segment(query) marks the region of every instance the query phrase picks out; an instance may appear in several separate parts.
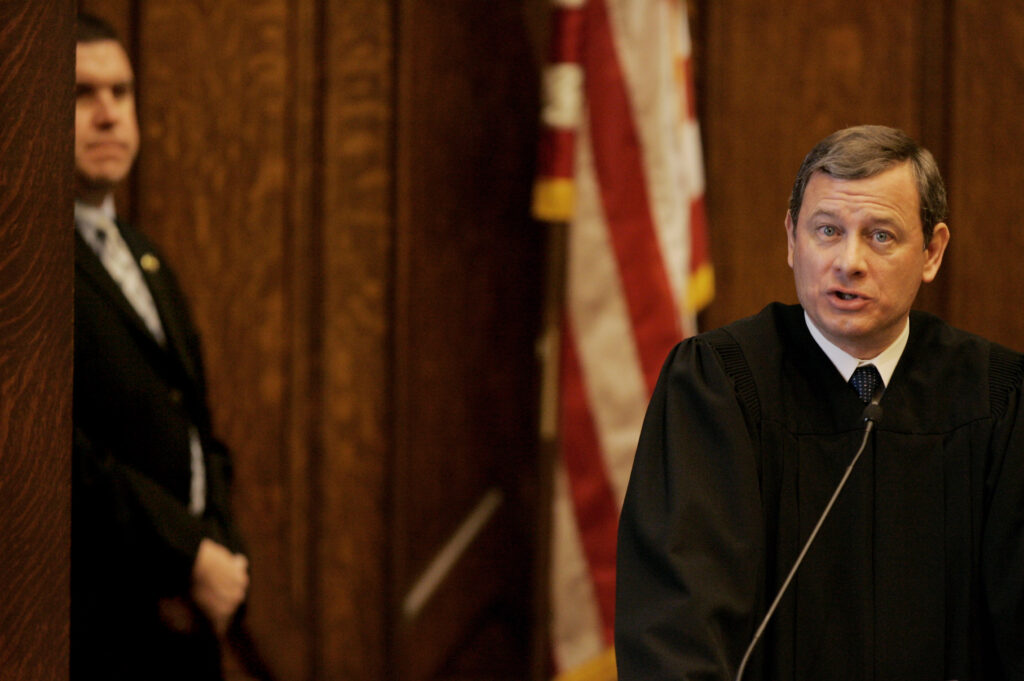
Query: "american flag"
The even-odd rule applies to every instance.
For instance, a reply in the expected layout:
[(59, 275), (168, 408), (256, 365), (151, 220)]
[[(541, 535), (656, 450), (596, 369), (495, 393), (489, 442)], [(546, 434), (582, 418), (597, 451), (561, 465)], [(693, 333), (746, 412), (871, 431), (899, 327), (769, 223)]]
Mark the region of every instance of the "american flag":
[(554, 0), (552, 46), (544, 76), (543, 128), (533, 212), (539, 219), (567, 224), (564, 300), (558, 353), (557, 424), (559, 452), (555, 465), (550, 580), (552, 656), (560, 680), (614, 679), (613, 632), (616, 533), (619, 514), (644, 413), (664, 358), (675, 343), (695, 331), (695, 315), (714, 295), (704, 208), (704, 178), (700, 135), (695, 113), (690, 40), (685, 0)]

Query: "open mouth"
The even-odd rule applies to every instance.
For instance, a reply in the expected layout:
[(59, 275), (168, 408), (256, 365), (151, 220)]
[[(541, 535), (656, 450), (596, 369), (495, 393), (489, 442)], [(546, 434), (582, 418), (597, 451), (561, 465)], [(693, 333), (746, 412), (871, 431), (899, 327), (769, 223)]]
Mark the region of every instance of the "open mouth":
[(845, 309), (853, 309), (853, 306), (859, 306), (868, 302), (868, 298), (861, 294), (854, 292), (833, 289), (828, 293), (835, 303)]

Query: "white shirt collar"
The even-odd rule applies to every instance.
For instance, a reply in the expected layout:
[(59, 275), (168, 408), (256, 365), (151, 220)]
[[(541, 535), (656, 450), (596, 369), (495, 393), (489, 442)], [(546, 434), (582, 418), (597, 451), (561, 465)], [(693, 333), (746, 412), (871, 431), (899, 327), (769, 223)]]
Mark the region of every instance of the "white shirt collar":
[(115, 223), (109, 217), (102, 206), (98, 207), (83, 203), (76, 200), (74, 204), (75, 228), (98, 255), (103, 249), (103, 244), (106, 239), (106, 233)]
[(113, 193), (108, 194), (99, 208), (109, 219), (116, 222), (116, 210)]
[(98, 206), (92, 206), (75, 199), (76, 212), (80, 212), (81, 208), (86, 215), (90, 211), (97, 211), (116, 223), (116, 208), (113, 193), (109, 193), (104, 199), (102, 203)]
[(862, 365), (872, 364), (878, 370), (884, 385), (888, 385), (909, 339), (909, 316), (898, 338), (878, 355), (872, 358), (861, 360), (851, 355), (829, 341), (815, 325), (805, 310), (804, 316), (807, 327), (815, 341), (835, 366), (845, 381), (849, 381), (855, 369)]

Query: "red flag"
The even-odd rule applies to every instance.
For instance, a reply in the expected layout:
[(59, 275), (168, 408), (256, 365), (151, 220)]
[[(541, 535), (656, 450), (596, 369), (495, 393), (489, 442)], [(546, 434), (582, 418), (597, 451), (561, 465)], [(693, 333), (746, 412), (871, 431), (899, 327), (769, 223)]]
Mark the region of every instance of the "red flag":
[(617, 521), (645, 409), (662, 363), (673, 344), (695, 331), (695, 315), (714, 295), (703, 202), (704, 186), (702, 155), (693, 97), (690, 39), (684, 0), (554, 0), (554, 27), (549, 67), (544, 74), (545, 102), (534, 212), (539, 219), (568, 222), (564, 303), (559, 357), (558, 422), (560, 447), (554, 479), (551, 578), (552, 649), (556, 670), (566, 679), (614, 679), (613, 640), (615, 548)]

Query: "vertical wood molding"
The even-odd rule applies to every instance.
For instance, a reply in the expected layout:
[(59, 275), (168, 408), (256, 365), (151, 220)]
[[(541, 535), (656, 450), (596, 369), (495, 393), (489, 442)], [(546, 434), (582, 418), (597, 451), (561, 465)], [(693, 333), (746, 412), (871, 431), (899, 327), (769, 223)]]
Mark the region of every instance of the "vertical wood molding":
[[(951, 132), (950, 127), (952, 82), (951, 65), (952, 43), (951, 39), (952, 9), (955, 0), (943, 0), (939, 2), (923, 2), (917, 7), (921, 49), (917, 52), (920, 72), (918, 102), (920, 124), (918, 141), (933, 153), (949, 191), (951, 182), (950, 167)], [(946, 259), (936, 280), (920, 288), (915, 307), (933, 313), (950, 320), (950, 299), (951, 285), (955, 278), (955, 268), (951, 259)]]
[(954, 2), (952, 41), (952, 84), (950, 91), (949, 187), (951, 211), (951, 239), (946, 258), (953, 278), (949, 287), (951, 319), (955, 324), (1019, 350), (1024, 350), (1024, 317), (1018, 312), (1021, 289), (1020, 263), (1024, 257), (1024, 231), (1021, 227), (1021, 216), (1024, 212), (1024, 148), (1021, 143), (1024, 131), (1024, 8), (1020, 3), (971, 1)]
[[(433, 678), (445, 663), (458, 666), (460, 656), (476, 654), (511, 676), (529, 674), (529, 632), (508, 620), (530, 619), (531, 560), (535, 549), (534, 524), (537, 487), (537, 381), (536, 342), (540, 330), (545, 228), (532, 222), (529, 211), (540, 107), (534, 21), (547, 4), (458, 0), (442, 3), (405, 0), (397, 3), (395, 153), (394, 468), (389, 482), (391, 608), (395, 612), (488, 490), (498, 489), (505, 501), (485, 529), (468, 548), (418, 617), (403, 617), (391, 627), (397, 678), (410, 681)], [(499, 627), (506, 639), (498, 650), (474, 640), (489, 612), (508, 604)]]
[(4, 605), (0, 606), (0, 681), (67, 679), (69, 657), (70, 454), (71, 442), (73, 239), (72, 185), (73, 131), (73, 4), (67, 0), (21, 0), (0, 5), (0, 53), (5, 55), (4, 76), (0, 81), (0, 100), (6, 103), (0, 117), (0, 323), (0, 571)]
[[(295, 616), (291, 640), (275, 653), (284, 679), (312, 679), (317, 663), (320, 637), (315, 616), (320, 598), (315, 590), (318, 567), (317, 556), (321, 530), (315, 510), (319, 505), (319, 464), (324, 452), (320, 426), (324, 413), (324, 394), (321, 370), (323, 359), (323, 226), (321, 204), (322, 190), (322, 94), (319, 88), (322, 71), (322, 3), (318, 0), (290, 0), (286, 55), (288, 88), (283, 121), (288, 170), (285, 175), (286, 211), (284, 229), (285, 257), (283, 283), (288, 313), (291, 355), (283, 413), (286, 431), (283, 444), (280, 488), (287, 502), (285, 516), (278, 519), (290, 529), (281, 549), (283, 559), (291, 564), (286, 586)], [(268, 607), (265, 639), (273, 639), (276, 614)]]
[(317, 572), (313, 586), (317, 595), (316, 626), (318, 638), (314, 679), (384, 679), (387, 673), (388, 579), (386, 564), (389, 530), (385, 510), (386, 489), (392, 446), (389, 424), (391, 399), (393, 191), (393, 1), (374, 0), (324, 0), (322, 211), (323, 385), (322, 457), (317, 463), (315, 526), (318, 530)]

